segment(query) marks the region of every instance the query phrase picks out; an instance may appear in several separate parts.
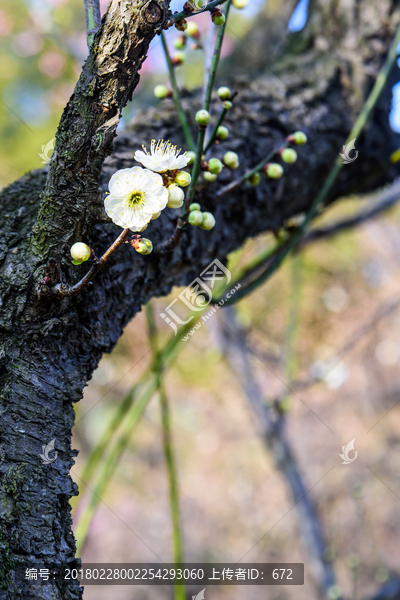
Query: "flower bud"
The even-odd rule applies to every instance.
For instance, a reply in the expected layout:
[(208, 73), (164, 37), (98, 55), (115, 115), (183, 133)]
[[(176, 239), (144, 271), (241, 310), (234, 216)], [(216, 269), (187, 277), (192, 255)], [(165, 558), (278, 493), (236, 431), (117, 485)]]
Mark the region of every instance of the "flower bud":
[(211, 158), (208, 162), (208, 170), (210, 173), (217, 174), (217, 175), (222, 172), (223, 166), (222, 162), (219, 159), (215, 158)]
[(203, 218), (201, 225), (200, 223), (200, 228), (207, 230), (210, 230), (215, 226), (216, 222), (214, 216), (211, 214), (213, 213), (205, 212), (203, 214), (202, 212)]
[(176, 22), (175, 25), (176, 29), (183, 32), (187, 29), (188, 25), (187, 21), (184, 19), (181, 20)]
[(186, 43), (186, 37), (182, 35), (175, 39), (173, 42), (174, 47), (178, 50), (181, 50), (185, 47)]
[(139, 253), (143, 255), (147, 255), (151, 253), (153, 249), (153, 245), (151, 241), (149, 239), (143, 238), (136, 244), (135, 250)]
[(217, 130), (216, 138), (222, 141), (223, 140), (227, 139), (229, 135), (229, 130), (227, 127), (223, 126), (219, 126)]
[(297, 158), (297, 154), (295, 150), (291, 148), (284, 148), (280, 153), (281, 157), (283, 161), (289, 164), (292, 164), (296, 162)]
[(91, 255), (91, 251), (90, 247), (86, 244), (81, 242), (76, 242), (71, 248), (70, 252), (73, 259), (73, 264), (77, 265), (82, 263), (88, 260)]
[(175, 181), (178, 186), (183, 187), (187, 187), (191, 182), (191, 175), (185, 171), (180, 171), (175, 178)]
[(232, 3), (234, 7), (238, 9), (242, 9), (246, 7), (248, 4), (249, 0), (232, 0)]
[(186, 157), (189, 158), (188, 166), (189, 166), (193, 165), (196, 157), (196, 153), (193, 151), (187, 151), (186, 153)]
[(223, 108), (226, 110), (227, 110), (231, 109), (233, 105), (231, 101), (230, 100), (226, 100), (223, 104)]
[(177, 51), (173, 57), (172, 56), (171, 61), (174, 66), (178, 66), (184, 63), (186, 59), (186, 57), (185, 53), (181, 51)]
[(293, 141), (298, 145), (304, 145), (307, 141), (307, 136), (304, 132), (300, 131), (297, 131), (292, 134)]
[(213, 22), (216, 26), (220, 26), (224, 24), (226, 19), (225, 20), (225, 15), (223, 14), (219, 11), (216, 11), (211, 13), (211, 17)]
[(186, 31), (186, 34), (190, 37), (194, 39), (199, 39), (200, 37), (200, 32), (198, 26), (192, 21), (191, 20), (188, 24)]
[(188, 217), (188, 221), (191, 225), (196, 226), (200, 226), (203, 222), (203, 213), (198, 210), (193, 210), (195, 211), (191, 211)]
[(156, 85), (154, 89), (154, 94), (156, 98), (163, 99), (168, 98), (172, 96), (172, 93), (166, 86), (162, 85)]
[(228, 168), (233, 169), (233, 170), (238, 168), (240, 163), (239, 162), (239, 158), (238, 156), (235, 152), (229, 151), (227, 152), (226, 152), (223, 159), (224, 163)]
[(258, 186), (261, 180), (261, 177), (259, 173), (255, 173), (246, 179), (250, 186)]
[(185, 195), (182, 189), (175, 184), (173, 184), (168, 187), (168, 200), (167, 207), (177, 209), (175, 208), (180, 208), (183, 204), (184, 197)]
[(218, 87), (217, 93), (220, 99), (224, 101), (230, 99), (232, 95), (232, 93), (230, 89), (227, 87), (223, 86), (219, 88)]
[(217, 174), (214, 174), (210, 172), (207, 171), (203, 173), (203, 176), (206, 181), (210, 183), (215, 181), (217, 178)]
[(264, 166), (263, 170), (263, 173), (268, 177), (276, 179), (280, 178), (283, 174), (283, 169), (281, 165), (277, 163), (268, 163)]
[(192, 203), (189, 207), (189, 211), (200, 211), (201, 209), (201, 208), (200, 204), (196, 203)]
[(161, 211), (154, 213), (152, 217), (151, 216), (151, 220), (156, 220), (161, 215)]
[(196, 114), (195, 118), (197, 123), (201, 126), (204, 127), (208, 125), (210, 121), (211, 117), (208, 111), (203, 109), (204, 110), (199, 110)]

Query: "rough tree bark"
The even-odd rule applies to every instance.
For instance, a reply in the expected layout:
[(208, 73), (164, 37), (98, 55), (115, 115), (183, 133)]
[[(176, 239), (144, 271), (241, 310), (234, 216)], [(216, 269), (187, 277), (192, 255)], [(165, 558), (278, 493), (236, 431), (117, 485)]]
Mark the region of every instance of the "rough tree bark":
[[(398, 3), (390, 0), (347, 0), (343, 3), (315, 0), (311, 3), (309, 22), (302, 34), (290, 37), (278, 61), (266, 66), (262, 53), (249, 37), (242, 52), (249, 57), (252, 76), (242, 75), (230, 82), (240, 94), (227, 120), (231, 133), (229, 148), (238, 152), (244, 169), (264, 157), (276, 141), (297, 129), (305, 129), (311, 142), (299, 150), (299, 160), (280, 181), (265, 181), (257, 188), (241, 188), (215, 203), (213, 188), (198, 190), (202, 207), (214, 211), (218, 224), (210, 233), (190, 227), (173, 253), (159, 254), (156, 247), (172, 234), (176, 218), (174, 211), (165, 210), (148, 231), (157, 251), (145, 258), (126, 247), (120, 248), (96, 278), (94, 285), (75, 297), (48, 301), (38, 298), (37, 288), (50, 258), (55, 259), (50, 284), (74, 283), (85, 273), (87, 266), (71, 267), (69, 245), (81, 239), (102, 253), (120, 232), (102, 213), (101, 193), (114, 169), (133, 165), (133, 151), (154, 138), (170, 139), (183, 146), (175, 111), (169, 102), (143, 112), (116, 141), (113, 155), (103, 163), (110, 151), (121, 111), (133, 92), (151, 38), (168, 22), (168, 0), (113, 0), (98, 33), (74, 94), (66, 108), (58, 130), (54, 159), (48, 168), (28, 174), (0, 193), (0, 224), (3, 234), (0, 243), (0, 410), (0, 566), (1, 600), (44, 598), (81, 599), (82, 591), (74, 585), (29, 586), (15, 571), (16, 565), (40, 560), (49, 570), (63, 563), (73, 564), (75, 544), (71, 528), (69, 498), (79, 491), (69, 475), (75, 453), (69, 445), (74, 418), (73, 403), (81, 399), (83, 389), (104, 352), (111, 351), (127, 323), (152, 296), (167, 295), (174, 285), (187, 285), (214, 257), (222, 260), (249, 237), (282, 226), (287, 218), (305, 210), (311, 203), (342, 146), (384, 59), (398, 21)], [(367, 191), (392, 180), (396, 173), (386, 159), (399, 144), (399, 137), (390, 130), (388, 119), (395, 70), (362, 137), (357, 142), (359, 159), (344, 169), (328, 201), (353, 191)], [(42, 446), (55, 438), (58, 458), (52, 465), (43, 465), (39, 456)], [(200, 105), (196, 95), (184, 101), (190, 116)], [(231, 175), (224, 172), (220, 180), (227, 183)], [(220, 157), (228, 144), (215, 151)]]

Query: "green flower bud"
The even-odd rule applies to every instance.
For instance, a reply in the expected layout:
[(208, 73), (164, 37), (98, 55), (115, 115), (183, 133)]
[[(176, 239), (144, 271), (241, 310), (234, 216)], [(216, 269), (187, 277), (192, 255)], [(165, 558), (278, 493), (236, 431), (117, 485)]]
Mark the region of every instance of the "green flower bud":
[(227, 152), (226, 152), (223, 159), (224, 163), (228, 168), (233, 169), (233, 170), (238, 168), (240, 163), (239, 162), (239, 157), (235, 152), (229, 151)]
[(189, 158), (188, 166), (189, 166), (193, 165), (196, 157), (196, 153), (193, 151), (187, 151), (186, 153), (186, 157)]
[(194, 38), (195, 39), (199, 39), (200, 35), (200, 32), (198, 26), (192, 21), (190, 21), (186, 30), (186, 34), (190, 37)]
[(222, 172), (223, 166), (222, 162), (219, 159), (215, 158), (211, 158), (208, 162), (208, 170), (210, 173), (217, 174), (217, 175)]
[(215, 181), (217, 178), (217, 174), (214, 174), (210, 172), (207, 171), (203, 173), (203, 176), (206, 181), (210, 183)]
[(169, 98), (172, 94), (168, 88), (166, 86), (162, 85), (156, 85), (154, 89), (154, 94), (157, 98), (162, 99)]
[(307, 141), (307, 136), (304, 132), (300, 131), (297, 131), (292, 134), (292, 135), (294, 142), (298, 145), (304, 145)]
[(209, 124), (211, 117), (208, 111), (206, 110), (199, 110), (196, 114), (195, 118), (197, 123), (201, 126), (206, 126)]
[(223, 104), (223, 108), (226, 110), (227, 110), (231, 109), (233, 105), (231, 101), (230, 100), (226, 100)]
[(214, 216), (211, 214), (213, 213), (206, 212), (202, 213), (203, 217), (203, 220), (201, 224), (200, 223), (200, 228), (207, 230), (210, 230), (214, 227), (216, 223)]
[(177, 51), (173, 57), (172, 56), (171, 61), (174, 66), (178, 66), (185, 63), (186, 57), (185, 53), (181, 51)]
[(178, 50), (182, 50), (185, 47), (186, 43), (186, 37), (184, 36), (180, 36), (174, 40), (173, 43), (174, 47)]
[(217, 93), (220, 99), (224, 101), (224, 100), (228, 100), (231, 98), (232, 94), (231, 90), (227, 87), (223, 86), (219, 88), (218, 87)]
[(297, 154), (295, 150), (291, 148), (286, 148), (281, 151), (281, 157), (283, 161), (289, 164), (292, 164), (296, 162), (297, 158)]
[(188, 25), (187, 21), (184, 19), (181, 20), (176, 22), (175, 25), (176, 29), (183, 32), (187, 29)]
[(70, 253), (71, 251), (71, 256), (73, 260), (73, 264), (78, 265), (86, 261), (90, 258), (91, 254), (91, 249), (87, 244), (80, 242), (76, 242), (71, 248)]
[(217, 130), (217, 134), (216, 135), (217, 139), (222, 140), (224, 140), (228, 138), (229, 134), (229, 130), (227, 127), (223, 126), (219, 126)]
[(187, 187), (191, 182), (191, 175), (188, 173), (184, 171), (180, 171), (175, 178), (175, 181), (178, 186), (183, 187)]
[(280, 164), (276, 163), (268, 163), (264, 166), (263, 171), (263, 173), (268, 177), (276, 179), (280, 178), (283, 174), (283, 168)]
[(151, 241), (149, 239), (143, 238), (138, 242), (136, 249), (135, 247), (135, 249), (137, 252), (143, 255), (147, 255), (151, 253), (153, 249), (153, 245)]
[(168, 187), (168, 200), (167, 207), (177, 209), (175, 208), (180, 208), (183, 204), (184, 197), (185, 195), (182, 189), (175, 184), (173, 184)]
[(211, 14), (212, 20), (215, 25), (220, 26), (224, 24), (226, 19), (225, 20), (225, 15), (218, 12), (219, 13), (213, 13)]
[(250, 186), (258, 186), (261, 180), (261, 177), (259, 173), (255, 173), (246, 179)]
[(151, 220), (155, 220), (160, 217), (161, 213), (161, 211), (154, 213), (152, 217), (151, 216)]
[(198, 210), (191, 211), (188, 217), (188, 221), (191, 225), (196, 226), (200, 226), (203, 222), (203, 213)]
[(201, 208), (200, 204), (196, 203), (192, 203), (189, 207), (189, 211), (200, 211), (201, 209)]
[(242, 9), (246, 7), (248, 4), (249, 0), (232, 0), (232, 3), (234, 7), (238, 9)]

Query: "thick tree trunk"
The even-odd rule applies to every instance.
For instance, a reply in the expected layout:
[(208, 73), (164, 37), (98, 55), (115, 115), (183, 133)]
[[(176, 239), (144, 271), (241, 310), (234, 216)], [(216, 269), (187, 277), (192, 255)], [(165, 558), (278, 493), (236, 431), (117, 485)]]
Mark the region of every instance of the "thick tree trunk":
[[(97, 190), (100, 173), (103, 192), (112, 171), (133, 165), (134, 150), (158, 137), (181, 143), (178, 121), (170, 101), (141, 113), (129, 129), (117, 138), (113, 156), (107, 159), (120, 111), (137, 83), (137, 73), (155, 30), (167, 20), (168, 1), (112, 1), (76, 90), (64, 114), (57, 135), (56, 156), (48, 169), (32, 172), (3, 191), (0, 196), (0, 223), (3, 234), (0, 244), (0, 404), (2, 416), (0, 434), (0, 567), (1, 600), (40, 598), (73, 599), (82, 597), (79, 588), (70, 583), (63, 589), (51, 583), (51, 594), (15, 575), (17, 563), (28, 566), (39, 559), (48, 569), (74, 561), (75, 544), (71, 529), (69, 498), (78, 491), (69, 474), (74, 454), (70, 442), (74, 416), (72, 403), (81, 399), (83, 389), (104, 352), (111, 351), (127, 323), (152, 296), (167, 295), (174, 285), (187, 285), (215, 258), (222, 260), (249, 237), (281, 227), (287, 218), (305, 210), (318, 192), (382, 65), (398, 19), (393, 1), (349, 0), (343, 4), (322, 0), (312, 3), (309, 23), (302, 35), (288, 39), (287, 48), (295, 48), (297, 53), (286, 53), (270, 70), (257, 63), (258, 75), (253, 81), (242, 75), (233, 83), (240, 95), (226, 122), (231, 131), (230, 140), (215, 151), (218, 157), (229, 148), (239, 153), (243, 170), (257, 163), (277, 141), (298, 128), (307, 131), (310, 143), (299, 150), (299, 159), (280, 181), (265, 181), (257, 188), (242, 187), (216, 202), (213, 187), (199, 190), (199, 202), (216, 215), (217, 225), (210, 233), (190, 227), (173, 253), (159, 254), (156, 248), (172, 234), (176, 219), (175, 212), (167, 210), (149, 226), (148, 234), (155, 246), (155, 253), (143, 258), (128, 247), (121, 247), (95, 279), (94, 285), (75, 297), (47, 301), (38, 297), (37, 289), (51, 257), (56, 267), (50, 283), (76, 283), (88, 267), (70, 267), (69, 246), (82, 238), (101, 254), (120, 232), (101, 212), (101, 197)], [(387, 123), (394, 73), (362, 137), (356, 143), (360, 158), (344, 169), (328, 201), (353, 191), (371, 189), (393, 179), (395, 173), (387, 158), (400, 142)], [(39, 453), (53, 438), (58, 456), (52, 464), (43, 465)], [(191, 116), (200, 104), (196, 96), (184, 101)], [(219, 180), (226, 184), (233, 176), (226, 171)], [(115, 26), (116, 15), (125, 22), (122, 29)]]

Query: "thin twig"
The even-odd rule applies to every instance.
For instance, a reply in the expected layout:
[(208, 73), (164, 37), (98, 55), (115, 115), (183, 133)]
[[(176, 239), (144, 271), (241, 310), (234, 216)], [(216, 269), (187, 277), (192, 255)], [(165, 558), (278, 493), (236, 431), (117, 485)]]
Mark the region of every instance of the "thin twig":
[(95, 35), (99, 29), (101, 24), (101, 18), (100, 5), (99, 0), (84, 0), (85, 18), (86, 23), (87, 41), (88, 46), (89, 50), (93, 42)]
[(306, 245), (315, 241), (335, 235), (344, 230), (352, 228), (383, 213), (391, 208), (399, 202), (400, 198), (400, 179), (394, 182), (394, 185), (384, 192), (383, 196), (379, 202), (363, 211), (360, 212), (352, 217), (345, 219), (325, 228), (316, 228), (311, 230), (303, 239), (298, 246), (302, 249)]
[(203, 79), (203, 87), (202, 102), (204, 105), (206, 94), (208, 81), (210, 76), (211, 67), (213, 54), (213, 50), (215, 46), (215, 42), (217, 33), (217, 29), (213, 23), (211, 19), (210, 19), (207, 33), (207, 37), (204, 48), (204, 56)]
[[(216, 74), (219, 62), (223, 39), (227, 23), (231, 0), (228, 0), (224, 8), (225, 22), (219, 27), (214, 48), (211, 64), (209, 76), (204, 97), (203, 110), (209, 111), (211, 102), (211, 97)], [(204, 144), (206, 132), (206, 127), (199, 126), (196, 154), (192, 172), (192, 179), (186, 201), (186, 210), (188, 213), (188, 207), (193, 201), (196, 189), (197, 182), (201, 172), (201, 165), (204, 148)]]
[(178, 85), (176, 78), (174, 66), (173, 67), (164, 32), (161, 32), (161, 39), (170, 79), (173, 93), (173, 97), (179, 120), (181, 124), (187, 146), (193, 151), (195, 148), (195, 144), (190, 127), (184, 112)]
[(173, 15), (175, 21), (179, 21), (183, 19), (187, 19), (189, 17), (198, 15), (208, 11), (211, 11), (218, 6), (223, 4), (228, 0), (212, 0), (204, 9), (197, 11), (192, 11), (189, 9)]
[[(227, 24), (229, 11), (231, 3), (231, 0), (227, 0), (224, 9), (223, 13), (225, 17), (225, 22), (219, 27), (211, 63), (210, 72), (207, 85), (205, 94), (204, 96), (203, 109), (209, 111), (211, 102), (211, 97), (221, 52), (223, 40)], [(207, 7), (208, 11), (210, 9)]]
[[(331, 226), (325, 228), (313, 229), (304, 237), (303, 237), (292, 250), (297, 252), (309, 244), (334, 235), (346, 229), (357, 226), (362, 223), (379, 215), (388, 210), (400, 201), (400, 180), (394, 182), (393, 186), (384, 192), (380, 201), (373, 206), (359, 213), (353, 217), (338, 222)], [(258, 281), (271, 266), (285, 251), (292, 238), (283, 238), (273, 249), (268, 249), (259, 254), (252, 262), (235, 277), (234, 282), (241, 284), (242, 288), (248, 289), (249, 282)], [(213, 303), (217, 304), (221, 298), (213, 299)]]
[(239, 187), (250, 177), (261, 170), (273, 157), (279, 150), (287, 147), (288, 143), (289, 142), (283, 141), (272, 150), (252, 169), (248, 171), (242, 176), (219, 190), (215, 195), (219, 198)]
[(61, 298), (67, 296), (72, 296), (77, 294), (83, 290), (94, 278), (110, 257), (121, 245), (125, 243), (126, 239), (130, 232), (130, 231), (127, 227), (102, 256), (100, 259), (96, 260), (91, 268), (81, 280), (73, 286), (70, 286), (66, 284), (57, 284), (53, 287), (49, 287), (46, 285), (39, 285), (38, 295), (42, 298)]
[(206, 154), (213, 144), (216, 138), (218, 130), (225, 118), (228, 111), (228, 109), (223, 109), (211, 134), (208, 142), (204, 150), (204, 154)]
[[(180, 509), (177, 470), (174, 455), (172, 439), (172, 435), (169, 404), (165, 389), (163, 378), (163, 367), (158, 346), (158, 338), (152, 306), (149, 302), (146, 306), (146, 315), (149, 337), (152, 348), (157, 386), (160, 401), (163, 439), (163, 447), (169, 487), (169, 499), (173, 540), (173, 553), (174, 563), (181, 564), (184, 562), (183, 553), (183, 546), (181, 529)], [(175, 600), (185, 600), (185, 589), (184, 585), (174, 584), (175, 596)]]
[[(80, 515), (75, 531), (75, 536), (77, 540), (77, 554), (79, 555), (85, 542), (91, 521), (98, 505), (102, 498), (120, 460), (122, 455), (128, 444), (133, 430), (139, 421), (144, 411), (156, 390), (157, 384), (155, 375), (156, 367), (154, 360), (150, 366), (137, 383), (128, 393), (117, 410), (113, 418), (107, 425), (105, 431), (88, 458), (82, 474), (81, 481), (87, 486), (98, 468), (97, 476), (93, 486), (89, 488), (92, 496)], [(179, 336), (171, 336), (159, 354), (160, 363), (163, 369), (172, 364), (183, 345), (179, 343), (182, 335), (186, 335), (197, 321), (195, 319), (189, 323), (183, 326)]]
[(309, 496), (290, 444), (285, 434), (285, 415), (277, 411), (275, 406), (267, 406), (265, 398), (256, 381), (243, 340), (246, 334), (241, 330), (239, 335), (234, 333), (237, 328), (234, 321), (232, 307), (224, 310), (224, 319), (219, 327), (220, 339), (223, 351), (232, 369), (232, 373), (236, 376), (242, 387), (251, 409), (255, 416), (255, 420), (265, 443), (274, 461), (276, 468), (282, 473), (292, 493), (298, 516), (298, 525), (304, 543), (308, 552), (310, 569), (313, 573), (318, 586), (326, 598), (329, 598), (329, 591), (335, 583), (335, 576), (331, 565), (324, 557), (324, 552), (327, 546), (317, 512)]
[[(336, 180), (343, 166), (342, 159), (338, 156), (326, 180), (319, 193), (312, 203), (303, 223), (292, 236), (282, 252), (278, 253), (276, 258), (262, 275), (261, 275), (247, 287), (241, 289), (233, 296), (229, 299), (225, 299), (225, 305), (235, 303), (251, 293), (256, 289), (265, 283), (280, 266), (286, 257), (297, 245), (310, 225), (312, 220), (320, 208), (324, 203)], [(394, 38), (391, 45), (387, 58), (363, 107), (345, 143), (345, 146), (353, 139), (359, 136), (365, 125), (384, 87), (390, 72), (397, 57), (397, 47), (400, 41), (400, 24), (399, 24)]]

